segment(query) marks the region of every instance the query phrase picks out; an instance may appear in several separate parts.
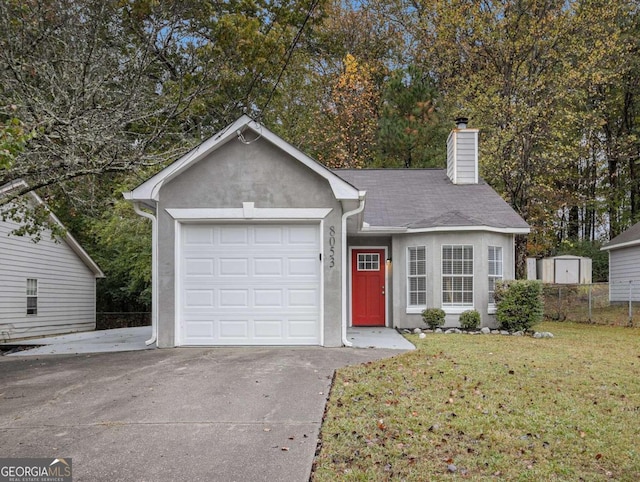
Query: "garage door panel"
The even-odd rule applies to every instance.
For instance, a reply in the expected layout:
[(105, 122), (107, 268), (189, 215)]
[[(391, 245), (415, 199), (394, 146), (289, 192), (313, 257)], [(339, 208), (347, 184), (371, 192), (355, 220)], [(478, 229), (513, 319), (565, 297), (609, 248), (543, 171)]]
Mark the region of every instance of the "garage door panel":
[(190, 278), (193, 277), (210, 277), (214, 276), (214, 260), (207, 258), (187, 258), (185, 261), (185, 276)]
[(283, 269), (284, 261), (283, 257), (274, 257), (272, 258), (257, 258), (253, 259), (253, 272), (254, 276), (265, 277), (270, 277), (268, 276), (277, 277), (283, 277)]
[(318, 246), (318, 240), (317, 233), (314, 229), (310, 229), (310, 226), (300, 225), (302, 226), (291, 226), (288, 230), (288, 236), (289, 244), (295, 246), (297, 245), (302, 246)]
[(283, 289), (253, 289), (254, 301), (253, 308), (277, 308), (281, 310), (283, 309)]
[(318, 294), (317, 290), (313, 289), (309, 289), (305, 290), (301, 289), (290, 289), (289, 292), (289, 306), (298, 308), (303, 307), (314, 308), (314, 309), (318, 307)]
[(296, 339), (300, 341), (307, 340), (311, 340), (315, 336), (315, 332), (316, 328), (314, 319), (305, 319), (298, 317), (289, 320), (288, 324), (289, 328), (289, 337), (292, 339)]
[(222, 340), (241, 340), (248, 339), (249, 335), (249, 320), (220, 319), (218, 323), (219, 329), (219, 338)]
[(284, 333), (283, 320), (264, 320), (258, 319), (254, 321), (254, 339), (266, 339), (279, 340), (283, 338)]
[(184, 246), (198, 246), (207, 245), (211, 246), (214, 244), (213, 235), (213, 229), (209, 226), (205, 226), (193, 225), (184, 235)]
[(221, 309), (228, 308), (249, 308), (249, 295), (250, 293), (248, 289), (218, 289), (218, 305)]
[(264, 226), (256, 226), (254, 230), (254, 244), (258, 246), (273, 245), (280, 246), (283, 242), (283, 227), (279, 226), (274, 226), (266, 225)]
[(245, 258), (220, 258), (218, 261), (219, 270), (218, 271), (218, 277), (245, 277), (249, 276), (249, 261)]
[(288, 272), (290, 276), (301, 277), (316, 278), (319, 274), (319, 258), (315, 257), (290, 257), (288, 260)]
[(200, 290), (190, 289), (185, 291), (185, 306), (187, 309), (192, 308), (198, 308), (203, 307), (210, 308), (214, 306), (213, 300), (214, 300), (214, 290)]
[(261, 345), (320, 344), (320, 294), (319, 225), (184, 225), (182, 239), (181, 308), (180, 345)]
[(224, 229), (211, 228), (216, 230), (218, 243), (221, 246), (240, 246), (244, 247), (248, 245), (249, 239), (249, 232), (247, 226), (225, 226)]

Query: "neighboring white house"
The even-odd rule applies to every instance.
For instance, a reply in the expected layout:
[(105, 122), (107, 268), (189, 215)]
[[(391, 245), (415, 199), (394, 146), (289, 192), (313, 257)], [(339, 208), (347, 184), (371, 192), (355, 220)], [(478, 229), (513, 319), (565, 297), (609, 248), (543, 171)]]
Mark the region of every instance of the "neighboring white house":
[[(60, 240), (52, 240), (50, 231), (43, 232), (40, 241), (36, 243), (29, 237), (10, 235), (19, 225), (10, 221), (4, 221), (0, 220), (0, 341), (47, 336), (95, 329), (96, 299), (96, 279), (104, 276), (101, 270), (72, 236), (68, 233)], [(0, 187), (0, 197), (19, 186), (25, 186), (25, 181), (15, 181)], [(34, 203), (45, 204), (34, 192), (27, 194)], [(59, 220), (51, 213), (51, 220), (62, 226)]]
[(424, 308), (443, 308), (448, 326), (459, 326), (459, 315), (465, 310), (478, 309), (484, 326), (495, 325), (494, 282), (515, 277), (515, 235), (529, 233), (529, 225), (478, 175), (478, 129), (469, 129), (461, 118), (447, 140), (447, 169), (356, 169), (330, 170), (245, 115), (126, 195), (139, 213), (153, 221), (153, 328), (158, 347), (213, 345), (351, 345), (345, 334), (348, 326), (363, 326), (403, 328), (421, 326)]
[(609, 252), (609, 280), (610, 302), (628, 302), (631, 295), (631, 301), (640, 302), (640, 221), (610, 241), (601, 248)]

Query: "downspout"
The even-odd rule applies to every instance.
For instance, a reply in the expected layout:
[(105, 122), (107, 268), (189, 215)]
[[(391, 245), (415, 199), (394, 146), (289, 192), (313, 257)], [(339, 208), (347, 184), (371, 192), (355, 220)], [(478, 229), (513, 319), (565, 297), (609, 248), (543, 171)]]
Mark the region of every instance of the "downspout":
[(343, 345), (350, 348), (352, 344), (347, 338), (347, 317), (348, 311), (347, 307), (348, 297), (347, 282), (348, 280), (347, 275), (348, 271), (347, 260), (348, 256), (347, 245), (347, 219), (352, 216), (360, 213), (364, 210), (365, 204), (365, 191), (359, 191), (359, 206), (354, 210), (343, 213), (341, 226), (342, 232), (342, 326), (341, 332)]
[(145, 211), (140, 208), (140, 203), (134, 201), (133, 206), (136, 213), (141, 216), (150, 219), (152, 224), (152, 311), (151, 315), (152, 331), (152, 335), (149, 340), (145, 341), (145, 345), (157, 344), (158, 312), (158, 284), (157, 267), (158, 263), (157, 244), (158, 230), (157, 223), (157, 219), (155, 215)]

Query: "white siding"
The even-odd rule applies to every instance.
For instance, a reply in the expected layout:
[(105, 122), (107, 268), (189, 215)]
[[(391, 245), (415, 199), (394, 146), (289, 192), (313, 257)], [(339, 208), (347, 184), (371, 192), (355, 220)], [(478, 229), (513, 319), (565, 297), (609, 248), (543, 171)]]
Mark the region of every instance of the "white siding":
[(633, 246), (625, 248), (617, 249), (609, 251), (609, 279), (610, 301), (629, 301), (629, 281), (632, 281), (632, 301), (640, 302), (640, 246)]
[(474, 129), (464, 129), (451, 132), (448, 138), (447, 145), (447, 176), (456, 184), (472, 184), (477, 183), (478, 157), (477, 149), (478, 139), (478, 131)]
[[(44, 336), (81, 331), (95, 330), (95, 275), (64, 241), (51, 240), (49, 231), (44, 232), (40, 242), (34, 243), (29, 237), (7, 236), (17, 226), (13, 223), (0, 221), (0, 340), (8, 340), (20, 338)], [(37, 315), (26, 315), (26, 287), (28, 278), (38, 280)]]

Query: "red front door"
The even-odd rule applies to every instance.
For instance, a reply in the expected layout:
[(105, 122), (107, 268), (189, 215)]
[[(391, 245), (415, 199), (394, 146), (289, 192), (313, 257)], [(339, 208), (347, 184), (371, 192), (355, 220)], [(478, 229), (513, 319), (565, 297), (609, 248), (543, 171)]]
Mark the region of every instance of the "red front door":
[(384, 250), (376, 249), (353, 249), (352, 254), (352, 325), (357, 326), (385, 326), (385, 267)]

